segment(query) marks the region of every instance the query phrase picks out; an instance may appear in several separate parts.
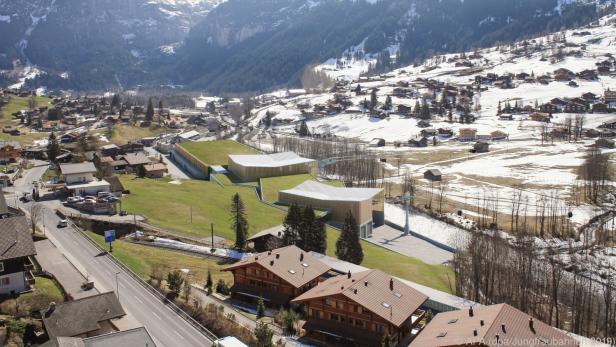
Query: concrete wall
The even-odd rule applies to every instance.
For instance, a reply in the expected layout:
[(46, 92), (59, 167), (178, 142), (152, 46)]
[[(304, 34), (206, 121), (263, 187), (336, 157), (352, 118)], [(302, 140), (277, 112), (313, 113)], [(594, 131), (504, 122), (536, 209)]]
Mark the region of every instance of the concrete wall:
[(261, 178), (295, 175), (300, 174), (312, 174), (315, 170), (316, 162), (290, 165), (279, 167), (261, 167), (243, 166), (237, 163), (230, 158), (229, 157), (228, 166), (228, 170), (244, 182), (249, 182), (256, 181)]
[(176, 145), (172, 151), (170, 155), (176, 164), (195, 178), (200, 179), (209, 179), (209, 166), (191, 154), (180, 146)]
[(67, 184), (84, 183), (92, 182), (94, 180), (94, 176), (93, 173), (81, 173), (77, 174), (64, 174), (63, 176), (64, 180)]

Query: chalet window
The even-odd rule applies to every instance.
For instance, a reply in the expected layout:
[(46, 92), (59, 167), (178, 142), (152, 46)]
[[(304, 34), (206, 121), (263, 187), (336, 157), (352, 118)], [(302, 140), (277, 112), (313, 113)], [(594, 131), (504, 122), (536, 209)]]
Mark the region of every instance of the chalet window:
[(8, 277), (4, 277), (6, 278), (2, 278), (0, 282), (0, 286), (6, 286), (10, 285), (10, 278)]
[(3, 272), (4, 270), (4, 263), (2, 262), (0, 262), (0, 272)]
[(355, 321), (355, 325), (359, 327), (363, 327), (362, 328), (364, 327), (364, 322), (362, 320), (356, 319)]
[(326, 298), (325, 303), (328, 306), (332, 306), (333, 308), (334, 304), (334, 301), (328, 298)]
[(336, 314), (331, 313), (330, 316), (330, 320), (338, 321), (339, 320), (339, 316)]
[(384, 326), (380, 324), (375, 324), (375, 330), (380, 333), (384, 333)]
[(335, 301), (335, 306), (337, 309), (341, 309), (342, 307), (342, 303), (338, 302), (340, 301)]

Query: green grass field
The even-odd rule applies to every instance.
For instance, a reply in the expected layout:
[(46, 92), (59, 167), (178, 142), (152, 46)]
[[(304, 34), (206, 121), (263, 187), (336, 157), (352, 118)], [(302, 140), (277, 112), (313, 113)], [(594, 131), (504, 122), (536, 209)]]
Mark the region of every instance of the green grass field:
[[(215, 183), (206, 181), (183, 181), (181, 185), (170, 184), (167, 180), (136, 179), (131, 176), (122, 176), (121, 181), (132, 193), (123, 198), (123, 207), (129, 211), (146, 216), (150, 223), (164, 228), (195, 237), (205, 237), (209, 235), (211, 222), (215, 223), (215, 234), (232, 241), (234, 237), (230, 225), (229, 207), (232, 195), (237, 191), (245, 202), (250, 228), (250, 234), (281, 224), (285, 216), (284, 212), (259, 202), (253, 190), (234, 186), (221, 187)], [(376, 268), (389, 273), (442, 291), (451, 292), (449, 283), (454, 281), (454, 274), (448, 267), (429, 265), (417, 259), (404, 256), (366, 242), (361, 241), (365, 256), (362, 266)], [(335, 243), (338, 237), (338, 231), (328, 227), (328, 255), (335, 256)], [(132, 252), (124, 256), (127, 262), (132, 262), (131, 267), (137, 268), (146, 266), (139, 256), (134, 256)], [(190, 222), (190, 213), (192, 205), (193, 222)], [(141, 269), (137, 272), (148, 273), (148, 269)], [(148, 257), (158, 255), (142, 255)], [(117, 257), (122, 257), (121, 251)]]
[[(3, 120), (12, 120), (12, 114), (21, 110), (27, 110), (29, 107), (29, 103), (30, 97), (23, 97), (11, 96), (9, 103), (3, 107), (2, 107), (0, 111), (2, 115)], [(51, 99), (47, 97), (36, 96), (35, 98), (36, 104), (35, 102), (36, 107), (47, 106), (51, 104)]]
[(146, 216), (150, 223), (171, 230), (195, 237), (206, 237), (210, 235), (210, 223), (214, 223), (215, 234), (230, 240), (234, 239), (230, 219), (229, 209), (232, 197), (235, 193), (239, 193), (244, 203), (250, 226), (250, 233), (254, 234), (264, 229), (282, 224), (285, 215), (283, 212), (259, 202), (255, 190), (231, 185), (220, 186), (214, 182), (195, 180), (182, 181), (181, 185), (170, 184), (167, 180), (138, 179), (131, 176), (122, 176), (121, 180), (125, 188), (131, 191), (131, 195), (126, 195), (123, 199), (123, 209)]
[[(308, 174), (301, 174), (299, 175), (283, 176), (277, 177), (265, 178), (261, 180), (262, 184), (262, 191), (264, 195), (264, 200), (271, 202), (278, 202), (278, 192), (282, 190), (291, 189), (307, 180), (311, 180), (316, 181), (316, 180), (312, 175)], [(343, 183), (339, 181), (330, 181), (328, 182), (323, 182), (323, 183), (339, 187), (343, 186)]]
[[(210, 269), (214, 283), (220, 278), (228, 282), (232, 282), (232, 274), (228, 272), (220, 272), (221, 266), (214, 260), (173, 251), (118, 240), (113, 243), (114, 248), (113, 255), (139, 276), (145, 280), (149, 279), (152, 269), (158, 269), (163, 275), (170, 271), (180, 269), (190, 269), (189, 273), (192, 279), (195, 283), (204, 284), (207, 277), (207, 271)], [(107, 248), (103, 236), (91, 232), (87, 232), (88, 236), (94, 240), (103, 247)]]
[[(14, 125), (15, 123), (12, 117), (12, 114), (21, 110), (27, 110), (29, 106), (28, 105), (29, 97), (18, 97), (12, 96), (8, 104), (0, 108), (0, 128), (9, 125)], [(23, 145), (28, 144), (35, 140), (39, 140), (47, 137), (49, 134), (37, 133), (24, 133), (26, 129), (21, 129), (23, 135), (19, 136), (15, 136), (1, 132), (0, 133), (0, 140), (5, 141), (15, 141)], [(51, 98), (36, 96), (35, 98), (37, 107), (43, 106), (47, 106), (51, 104)]]
[(228, 165), (228, 155), (233, 154), (257, 154), (258, 152), (251, 148), (230, 140), (222, 140), (220, 141), (214, 141), (194, 142), (182, 143), (180, 146), (182, 147), (206, 164), (211, 165)]

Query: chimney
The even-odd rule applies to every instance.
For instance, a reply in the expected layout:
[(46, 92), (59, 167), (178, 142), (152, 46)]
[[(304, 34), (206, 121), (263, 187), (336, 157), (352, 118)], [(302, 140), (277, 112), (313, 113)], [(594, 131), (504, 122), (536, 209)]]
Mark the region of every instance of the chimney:
[(281, 254), (276, 254), (276, 259), (279, 259), (280, 255)]
[(480, 325), (483, 326), (484, 326), (484, 320), (480, 320)]
[(274, 260), (271, 260), (270, 263), (271, 266), (275, 265), (274, 264)]
[(300, 261), (303, 261), (304, 257), (304, 254), (302, 253), (300, 253)]
[(497, 344), (500, 342), (500, 336), (501, 335), (497, 334), (495, 336)]
[(56, 306), (56, 303), (54, 302), (50, 302), (48, 308), (45, 313), (45, 317), (49, 317), (55, 310)]
[(478, 333), (476, 329), (474, 330), (473, 331), (473, 336), (478, 336)]
[(393, 278), (390, 278), (389, 286), (391, 291), (393, 291), (394, 287), (394, 283)]
[(533, 332), (535, 332), (534, 325), (534, 319), (531, 317), (528, 322), (530, 330)]
[(255, 260), (258, 260), (259, 259), (258, 256), (255, 256)]
[(269, 252), (268, 250), (268, 255), (271, 255), (272, 254), (271, 249)]
[(351, 274), (350, 269), (347, 274), (347, 278), (349, 278), (350, 279), (352, 275)]
[(502, 324), (501, 325), (501, 329), (503, 333), (506, 333), (506, 327), (504, 323)]
[(474, 316), (474, 312), (472, 307), (470, 307), (469, 310), (469, 317), (473, 317)]
[(364, 283), (365, 287), (368, 287), (368, 281), (365, 281)]
[(358, 291), (356, 287), (354, 290), (354, 294), (357, 294)]

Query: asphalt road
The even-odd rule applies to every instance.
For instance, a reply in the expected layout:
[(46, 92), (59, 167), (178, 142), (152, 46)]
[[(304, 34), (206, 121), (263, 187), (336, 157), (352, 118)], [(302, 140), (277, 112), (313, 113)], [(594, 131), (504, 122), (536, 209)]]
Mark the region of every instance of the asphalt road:
[[(97, 289), (102, 292), (117, 291), (122, 305), (126, 312), (148, 329), (158, 347), (195, 346), (211, 346), (212, 342), (179, 316), (111, 260), (108, 255), (104, 254), (79, 232), (71, 227), (59, 229), (56, 227), (60, 218), (50, 209), (44, 208), (44, 215), (45, 233), (49, 238), (67, 257), (76, 268), (86, 273), (88, 278), (95, 283)], [(31, 182), (40, 178), (41, 171), (33, 168), (34, 172), (24, 173), (24, 178), (16, 183), (15, 191), (32, 191)], [(28, 211), (28, 206), (20, 203)]]

